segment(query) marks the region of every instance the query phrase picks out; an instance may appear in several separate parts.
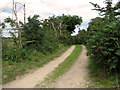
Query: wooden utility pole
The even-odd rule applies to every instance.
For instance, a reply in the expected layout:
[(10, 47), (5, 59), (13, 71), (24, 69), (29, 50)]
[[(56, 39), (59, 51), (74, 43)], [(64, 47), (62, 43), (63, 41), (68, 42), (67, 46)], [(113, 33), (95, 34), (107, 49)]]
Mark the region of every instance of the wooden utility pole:
[(13, 0), (13, 10), (12, 10), (14, 14), (16, 19), (16, 23), (18, 31), (19, 44), (19, 48), (22, 48), (22, 43), (21, 36), (21, 32), (18, 19), (17, 12), (17, 3)]
[(24, 25), (26, 22), (26, 5), (24, 3), (23, 7), (24, 5)]
[(17, 4), (21, 4), (23, 8), (24, 14), (23, 12), (24, 16), (24, 25), (26, 22), (26, 5), (18, 2), (16, 2), (13, 0), (13, 5), (12, 9), (13, 13), (12, 18), (13, 21), (13, 15), (15, 15), (16, 23), (16, 24), (18, 31), (19, 45), (20, 43), (19, 47), (22, 48), (22, 44), (21, 33), (20, 27), (18, 19), (18, 17), (17, 12), (18, 14), (17, 8)]
[[(12, 5), (13, 3), (12, 7), (13, 5), (12, 10), (14, 13), (14, 4), (15, 6), (14, 2), (15, 4), (14, 0), (13, 0)], [(12, 15), (12, 19), (13, 21), (14, 14), (13, 12)]]

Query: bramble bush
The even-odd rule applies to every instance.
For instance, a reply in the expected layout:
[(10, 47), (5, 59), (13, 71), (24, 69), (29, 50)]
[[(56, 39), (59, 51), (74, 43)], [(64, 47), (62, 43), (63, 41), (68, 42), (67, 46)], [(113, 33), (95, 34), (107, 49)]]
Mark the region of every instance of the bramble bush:
[(95, 35), (94, 35), (88, 40), (87, 45), (88, 49), (88, 53), (94, 61), (95, 62), (102, 67), (110, 72), (111, 70), (111, 72), (114, 71), (118, 71), (116, 72), (120, 71), (120, 21), (115, 20), (117, 21), (112, 21), (112, 22), (106, 25), (105, 25), (103, 29), (95, 33)]
[(95, 63), (94, 68), (94, 70), (96, 66), (99, 66), (99, 70), (104, 70), (106, 74), (110, 74), (110, 76), (112, 72), (113, 74), (111, 75), (115, 75), (117, 73), (120, 73), (120, 21), (118, 17), (120, 17), (117, 15), (120, 15), (119, 8), (120, 10), (120, 4), (119, 0), (115, 5), (112, 5), (112, 0), (106, 0), (103, 2), (107, 5), (105, 7), (101, 7), (100, 5), (90, 2), (94, 7), (93, 11), (94, 10), (99, 11), (99, 15), (103, 16), (101, 17), (97, 17), (90, 22), (89, 25), (88, 30), (89, 36), (89, 40), (87, 41), (88, 55), (90, 55), (92, 61), (90, 62)]

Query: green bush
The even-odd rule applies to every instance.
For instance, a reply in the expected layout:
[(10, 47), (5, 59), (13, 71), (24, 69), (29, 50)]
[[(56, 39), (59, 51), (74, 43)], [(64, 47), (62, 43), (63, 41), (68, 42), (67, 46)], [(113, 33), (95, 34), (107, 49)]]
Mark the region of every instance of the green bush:
[(48, 52), (51, 53), (56, 50), (57, 47), (58, 49), (58, 44), (57, 37), (54, 32), (53, 30), (44, 30), (44, 34), (42, 39), (40, 40), (42, 40), (41, 43), (40, 42), (38, 46), (39, 50), (40, 51), (45, 54), (46, 53)]
[(77, 44), (86, 44), (86, 43), (88, 39), (88, 32), (87, 31), (83, 29), (84, 30), (80, 30), (78, 34), (79, 35), (74, 36), (74, 43)]
[(30, 60), (31, 59), (29, 55), (29, 51), (28, 53), (27, 49), (11, 48), (7, 48), (3, 50), (3, 56), (2, 54), (3, 59), (2, 57), (3, 61), (17, 62), (21, 62), (25, 60)]
[(30, 16), (28, 19), (28, 23), (24, 24), (23, 27), (24, 33), (23, 31), (22, 36), (26, 39), (22, 41), (24, 42), (24, 46), (25, 47), (29, 49), (34, 49), (41, 52), (45, 54), (49, 52), (50, 53), (51, 53), (58, 47), (58, 43), (56, 33), (52, 30), (51, 29), (51, 28), (46, 26), (42, 27), (42, 25), (41, 21), (38, 20), (38, 17), (40, 16), (36, 15), (31, 18)]
[(114, 21), (106, 25), (105, 26), (103, 29), (97, 32), (88, 40), (87, 45), (88, 49), (88, 53), (91, 57), (96, 63), (97, 64), (104, 68), (105, 69), (109, 71), (107, 72), (114, 71), (118, 71), (116, 72), (120, 71), (120, 22), (118, 21)]

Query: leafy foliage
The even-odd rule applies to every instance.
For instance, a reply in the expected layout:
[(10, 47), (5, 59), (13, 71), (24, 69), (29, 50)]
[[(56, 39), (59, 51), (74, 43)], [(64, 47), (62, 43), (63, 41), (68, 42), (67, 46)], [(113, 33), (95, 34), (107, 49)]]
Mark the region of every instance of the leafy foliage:
[[(58, 16), (54, 16), (47, 18), (49, 19), (41, 20), (39, 19), (39, 15), (35, 15), (32, 17), (28, 17), (28, 22), (23, 24), (22, 22), (19, 22), (19, 32), (18, 37), (15, 36), (14, 33), (11, 32), (14, 43), (13, 45), (15, 46), (11, 47), (5, 47), (3, 51), (3, 60), (5, 61), (10, 60), (14, 62), (19, 62), (23, 61), (28, 58), (31, 59), (25, 55), (27, 55), (30, 56), (26, 53), (30, 53), (29, 50), (36, 50), (44, 54), (51, 53), (56, 50), (59, 46), (61, 44), (68, 45), (72, 44), (71, 39), (71, 32), (73, 32), (76, 24), (81, 24), (82, 20), (81, 17), (75, 16), (66, 15)], [(3, 21), (5, 21), (5, 23), (9, 23), (9, 24), (15, 32), (17, 30), (17, 26), (18, 24), (16, 24), (15, 20), (12, 20), (11, 18), (7, 18)], [(21, 41), (22, 48), (19, 48), (20, 43), (18, 42)], [(16, 52), (16, 54), (12, 53), (15, 52)], [(20, 34), (20, 39), (19, 37)], [(9, 54), (8, 56), (6, 55)]]
[(56, 28), (57, 26), (59, 30), (59, 26), (61, 26), (61, 30), (63, 27), (63, 30), (67, 30), (68, 33), (69, 31), (71, 35), (73, 31), (74, 33), (75, 25), (79, 24), (77, 25), (80, 25), (82, 22), (82, 17), (81, 17), (74, 15), (73, 16), (69, 15), (66, 15), (62, 14), (64, 15), (60, 16), (54, 17), (56, 16), (49, 17), (49, 21), (48, 19), (49, 22), (53, 22)]
[(100, 15), (105, 17), (105, 19), (114, 20), (116, 18), (114, 17), (120, 14), (119, 12), (117, 12), (115, 11), (120, 9), (119, 4), (120, 0), (116, 5), (116, 6), (113, 7), (112, 4), (112, 0), (105, 0), (104, 2), (106, 5), (106, 7), (100, 7), (100, 5), (92, 3), (93, 2), (89, 2), (96, 8), (92, 10), (100, 11), (99, 12)]
[(82, 18), (78, 16), (74, 15), (75, 16), (65, 15), (64, 14), (61, 16), (53, 16), (48, 18), (50, 19), (45, 19), (43, 23), (43, 27), (46, 27), (46, 25), (48, 29), (49, 27), (52, 31), (53, 29), (57, 37), (59, 43), (69, 44), (73, 43), (70, 41), (72, 40), (71, 33), (74, 32), (75, 26), (75, 25), (79, 24), (79, 26), (82, 22)]
[(29, 53), (26, 49), (12, 48), (7, 48), (7, 51), (5, 48), (3, 51), (3, 55), (2, 56), (4, 57), (2, 57), (4, 61), (7, 61), (12, 62), (9, 64), (13, 64), (11, 63), (13, 62), (17, 62), (15, 63), (22, 62), (25, 60), (31, 60), (30, 56), (29, 55), (30, 51)]
[[(119, 11), (118, 9), (120, 8), (119, 6), (119, 2), (114, 6), (112, 5), (112, 1), (110, 0), (106, 0), (105, 3), (106, 3), (106, 7), (101, 8), (98, 4), (90, 3), (96, 8), (93, 10), (96, 10), (100, 12), (100, 16), (101, 15), (105, 16), (103, 18), (97, 17), (91, 20), (90, 24), (89, 22), (88, 32), (87, 30), (89, 37), (88, 35), (89, 39), (87, 41), (88, 55), (90, 56), (92, 65), (91, 68), (96, 70), (91, 70), (95, 72), (95, 73), (93, 74), (104, 77), (109, 77), (110, 75), (115, 76), (117, 75), (117, 78), (113, 78), (117, 80), (115, 83), (118, 87), (119, 86), (120, 80), (120, 20), (118, 19), (118, 15), (120, 15)], [(117, 9), (118, 11), (116, 11)]]
[(105, 25), (105, 27), (100, 31), (94, 35), (89, 39), (88, 43), (87, 47), (88, 45), (89, 52), (88, 52), (91, 56), (97, 63), (98, 64), (102, 66), (107, 69), (110, 69), (107, 71), (116, 70), (120, 70), (120, 66), (119, 68), (120, 63), (119, 58), (120, 58), (119, 54), (120, 46), (120, 34), (119, 29), (120, 31), (120, 26), (119, 21), (113, 21), (115, 22), (111, 22), (109, 25)]
[(72, 43), (79, 44), (86, 44), (86, 42), (88, 39), (88, 32), (87, 31), (83, 29), (84, 30), (80, 30), (78, 34), (75, 36), (73, 36), (74, 40), (73, 38), (74, 42)]
[(89, 27), (88, 25), (87, 31), (91, 31), (89, 32), (93, 31), (97, 32), (97, 31), (101, 30), (104, 25), (104, 23), (105, 19), (100, 17), (96, 17), (96, 18), (91, 19), (91, 22), (89, 22)]
[(35, 16), (37, 15), (33, 16), (31, 19), (29, 16), (28, 20), (28, 24), (27, 22), (23, 27), (24, 33), (23, 31), (24, 43), (24, 47), (31, 48), (35, 49), (44, 53), (47, 52), (51, 52), (55, 50), (56, 47), (57, 49), (57, 40), (55, 34), (53, 30), (50, 30), (50, 28), (42, 27), (41, 25), (43, 24), (38, 20), (36, 19), (40, 16)]

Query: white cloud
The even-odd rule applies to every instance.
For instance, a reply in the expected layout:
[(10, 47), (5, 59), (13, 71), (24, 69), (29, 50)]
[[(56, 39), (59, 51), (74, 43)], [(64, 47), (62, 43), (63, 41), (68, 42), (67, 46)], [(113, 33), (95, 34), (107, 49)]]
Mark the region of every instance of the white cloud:
[[(106, 6), (103, 3), (104, 0), (14, 0), (16, 1), (24, 4), (25, 2), (26, 6), (26, 13), (27, 17), (31, 15), (32, 17), (35, 14), (37, 14), (41, 16), (41, 18), (45, 18), (49, 17), (49, 16), (54, 14), (55, 15), (60, 15), (64, 13), (64, 14), (77, 15), (81, 16), (82, 17), (84, 22), (86, 22), (91, 21), (89, 20), (98, 16), (98, 12), (91, 10), (91, 9), (95, 8), (88, 2), (98, 3), (101, 7)], [(12, 6), (12, 0), (1, 0), (0, 3), (0, 9), (7, 7), (11, 8)], [(12, 17), (12, 14), (5, 12), (0, 12), (0, 20), (3, 20), (4, 18), (9, 16)], [(23, 10), (21, 10), (18, 14), (20, 20), (23, 20)], [(114, 3), (118, 1), (119, 0), (113, 0)]]
[[(103, 6), (104, 6), (103, 1), (105, 0), (88, 0), (90, 1), (86, 0), (41, 0), (43, 1), (39, 0), (15, 0), (16, 2), (25, 3), (26, 3), (26, 12), (27, 16), (33, 15), (35, 14), (39, 14), (41, 17), (46, 18), (50, 15), (48, 14), (51, 14), (60, 15), (64, 13), (67, 14), (74, 15), (78, 15), (83, 17), (83, 21), (85, 21), (85, 22), (99, 15), (96, 13), (98, 12), (90, 10), (94, 7), (88, 2), (92, 2), (97, 3)], [(2, 8), (6, 6), (13, 7), (11, 6), (12, 4), (12, 0), (1, 0), (2, 3), (0, 3), (0, 8)], [(22, 14), (22, 9), (20, 13), (19, 11), (19, 17), (22, 19), (23, 16), (21, 16)], [(114, 0), (115, 3), (118, 0)], [(1, 15), (0, 17), (2, 17)], [(9, 17), (9, 14), (8, 15)]]
[(8, 5), (9, 4), (9, 0), (1, 0), (0, 3), (0, 8), (2, 8)]
[(79, 30), (79, 28), (75, 28), (75, 30), (73, 31), (76, 31), (71, 34), (73, 36), (74, 36), (78, 34)]

